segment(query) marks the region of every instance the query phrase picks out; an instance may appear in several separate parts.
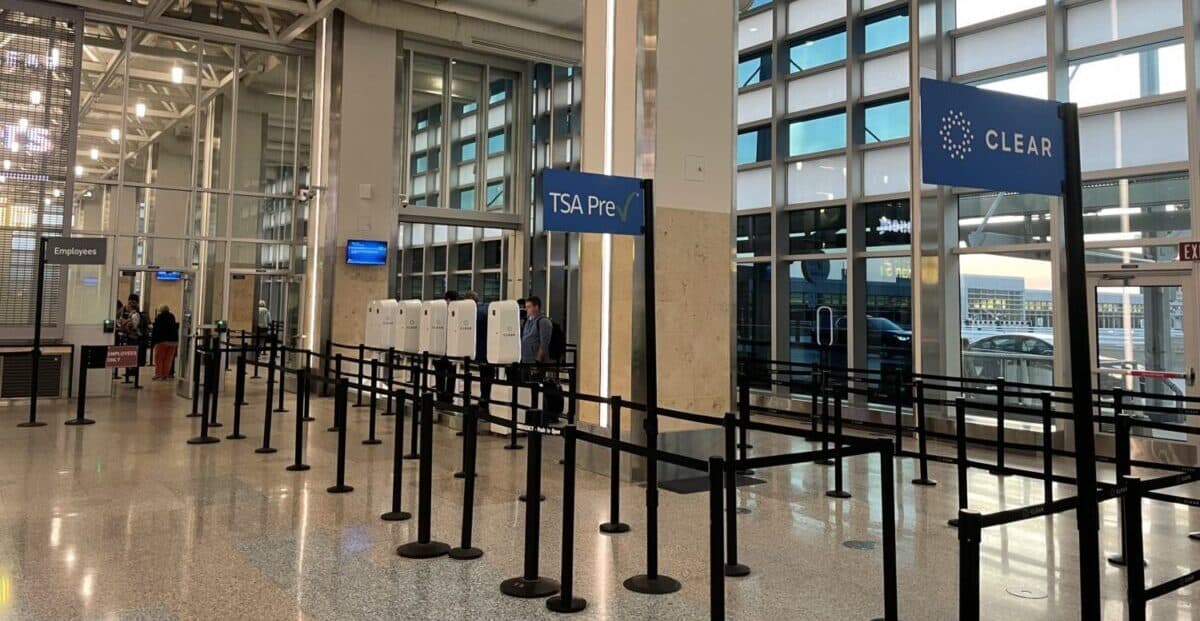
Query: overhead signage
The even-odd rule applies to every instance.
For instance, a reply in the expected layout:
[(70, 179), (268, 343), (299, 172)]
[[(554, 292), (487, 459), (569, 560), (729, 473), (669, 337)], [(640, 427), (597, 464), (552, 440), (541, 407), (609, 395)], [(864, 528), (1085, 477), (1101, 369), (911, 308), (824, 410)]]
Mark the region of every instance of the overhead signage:
[(1180, 242), (1178, 247), (1179, 261), (1200, 262), (1200, 242), (1191, 241), (1189, 242)]
[(46, 239), (45, 255), (43, 258), (46, 263), (55, 264), (102, 265), (106, 263), (106, 252), (107, 246), (105, 238), (84, 238), (52, 237)]
[(542, 173), (543, 230), (550, 231), (643, 235), (645, 214), (645, 197), (641, 179), (547, 169)]
[(990, 91), (971, 86), (927, 79), (920, 81), (923, 181), (932, 184), (1049, 195), (1062, 195), (1065, 176), (1065, 150), (1063, 123), (1059, 115), (1060, 103)]

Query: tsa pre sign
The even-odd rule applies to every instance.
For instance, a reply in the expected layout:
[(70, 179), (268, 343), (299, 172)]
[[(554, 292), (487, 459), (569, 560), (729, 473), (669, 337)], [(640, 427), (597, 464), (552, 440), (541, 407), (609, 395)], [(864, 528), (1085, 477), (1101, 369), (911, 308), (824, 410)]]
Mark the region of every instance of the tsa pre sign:
[(1058, 102), (1000, 93), (964, 85), (927, 79), (920, 81), (922, 137), (923, 182), (933, 184), (1048, 195), (1062, 195), (1065, 177), (1064, 134)]
[(641, 180), (636, 178), (619, 177), (549, 169), (542, 173), (543, 229), (549, 231), (643, 235), (645, 199)]

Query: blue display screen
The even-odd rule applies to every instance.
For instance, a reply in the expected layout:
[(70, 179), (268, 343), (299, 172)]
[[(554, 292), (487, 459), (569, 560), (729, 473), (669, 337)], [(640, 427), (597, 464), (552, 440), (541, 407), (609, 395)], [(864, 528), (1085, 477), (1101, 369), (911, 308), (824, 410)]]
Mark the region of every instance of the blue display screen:
[(374, 240), (348, 240), (346, 250), (346, 263), (350, 265), (360, 265), (379, 266), (386, 265), (387, 253), (387, 242)]
[(160, 281), (177, 281), (181, 279), (181, 272), (177, 271), (156, 271), (156, 279)]

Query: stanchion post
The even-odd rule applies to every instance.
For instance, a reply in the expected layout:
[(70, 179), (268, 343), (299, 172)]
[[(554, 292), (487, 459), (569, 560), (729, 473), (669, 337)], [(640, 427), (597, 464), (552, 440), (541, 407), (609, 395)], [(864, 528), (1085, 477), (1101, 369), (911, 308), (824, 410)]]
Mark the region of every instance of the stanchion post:
[(1054, 471), (1053, 432), (1052, 428), (1053, 422), (1052, 400), (1049, 392), (1042, 392), (1041, 397), (1041, 411), (1043, 420), (1042, 429), (1043, 486), (1044, 490), (1044, 502), (1049, 503), (1054, 501), (1053, 485), (1054, 481)]
[(959, 511), (958, 525), (959, 553), (959, 621), (978, 621), (980, 617), (980, 547), (982, 530), (981, 525), (981, 513), (964, 509)]
[[(821, 383), (822, 387), (821, 396), (821, 432), (822, 436), (821, 445), (821, 450), (826, 452), (829, 448), (830, 420), (829, 411), (829, 406), (830, 394), (831, 389), (829, 372), (826, 370), (821, 370)], [(821, 459), (813, 462), (814, 464), (828, 466), (833, 464), (832, 459)]]
[(321, 391), (322, 396), (329, 396), (329, 387), (332, 383), (334, 379), (332, 365), (334, 359), (332, 352), (333, 347), (331, 339), (326, 339), (323, 344), (322, 370), (325, 381)]
[(732, 414), (726, 414), (723, 420), (724, 436), (725, 470), (724, 474), (725, 498), (725, 532), (727, 547), (724, 569), (724, 575), (728, 577), (740, 577), (749, 575), (750, 569), (747, 565), (739, 563), (738, 558), (737, 512), (737, 484), (735, 438), (737, 427), (737, 421)]
[(431, 540), (432, 455), (432, 430), (433, 396), (426, 391), (421, 395), (420, 408), (421, 426), (418, 497), (418, 540), (400, 546), (396, 551), (401, 557), (422, 559), (439, 557), (447, 554), (450, 548), (448, 544)]
[(348, 380), (341, 379), (336, 387), (334, 409), (335, 423), (338, 427), (336, 474), (336, 484), (326, 489), (328, 493), (338, 494), (352, 492), (354, 488), (345, 484), (345, 470), (348, 397), (349, 384)]
[[(392, 490), (391, 510), (381, 515), (381, 519), (385, 521), (403, 521), (411, 518), (411, 513), (401, 510), (402, 490), (404, 427), (402, 418), (397, 418), (395, 428), (393, 457), (392, 484)], [(404, 412), (404, 405), (407, 395), (403, 390), (396, 390), (394, 398), (400, 413)]]
[(263, 454), (277, 453), (277, 449), (271, 447), (271, 434), (273, 413), (272, 409), (273, 401), (273, 393), (275, 373), (274, 369), (275, 357), (275, 350), (269, 341), (268, 344), (269, 350), (266, 377), (266, 388), (264, 404), (263, 439), (261, 447), (255, 450), (256, 453)]
[[(336, 387), (343, 379), (341, 369), (342, 368), (343, 354), (339, 353), (335, 355), (334, 360), (335, 375), (334, 380), (335, 394), (336, 396)], [(327, 432), (337, 433), (338, 429), (336, 414), (335, 417), (331, 424), (327, 429)]]
[(200, 424), (201, 428), (200, 435), (187, 440), (187, 443), (195, 445), (208, 444), (219, 442), (219, 438), (214, 437), (209, 435), (209, 428), (208, 405), (211, 395), (211, 385), (214, 379), (215, 371), (215, 360), (210, 352), (204, 354), (202, 360), (203, 372), (206, 373), (204, 391), (202, 396), (203, 404), (203, 412), (200, 418)]
[[(965, 400), (958, 397), (955, 401), (956, 470), (957, 476), (957, 493), (958, 507), (960, 514), (968, 508), (969, 502), (968, 477), (968, 461)], [(960, 526), (958, 520), (955, 518), (948, 521), (950, 526)]]
[[(747, 459), (747, 450), (754, 447), (747, 442), (748, 429), (751, 416), (749, 381), (745, 375), (738, 375), (738, 398), (737, 409), (738, 415), (735, 423), (738, 427), (738, 453), (737, 458), (743, 461)], [(731, 463), (735, 460), (735, 456), (728, 453), (725, 457), (727, 463)], [(754, 471), (746, 469), (738, 472), (744, 475), (751, 475)]]
[(1006, 422), (1006, 403), (1005, 399), (1006, 385), (1006, 381), (1004, 377), (1000, 377), (997, 381), (996, 414), (997, 429), (996, 434), (997, 451), (996, 464), (998, 469), (997, 476), (1008, 476), (1002, 471), (1005, 467), (1006, 439), (1005, 420)]
[(937, 482), (929, 478), (928, 468), (927, 436), (924, 383), (921, 379), (913, 381), (914, 407), (916, 411), (918, 432), (919, 478), (911, 480), (913, 484), (924, 486), (935, 486)]
[(725, 467), (723, 458), (713, 456), (709, 458), (709, 511), (710, 539), (709, 543), (710, 559), (710, 618), (714, 621), (721, 621), (725, 620), (725, 592), (724, 588), (725, 576), (723, 569), (725, 562), (724, 548), (725, 544), (723, 521), (722, 479)]
[(826, 492), (827, 497), (841, 499), (849, 499), (852, 495), (844, 489), (843, 457), (841, 453), (843, 446), (843, 432), (842, 399), (841, 392), (834, 392), (834, 428), (835, 448), (838, 452), (834, 460), (834, 474), (835, 488)]
[(560, 576), (561, 592), (547, 601), (547, 608), (552, 611), (562, 613), (572, 613), (584, 610), (588, 604), (585, 599), (573, 596), (574, 553), (575, 481), (576, 457), (576, 429), (573, 423), (563, 428), (564, 454), (562, 522)]
[[(83, 348), (80, 349), (82, 355), (79, 366), (79, 372), (76, 391), (76, 418), (67, 420), (64, 424), (73, 426), (94, 424), (95, 420), (86, 418), (85, 413), (86, 406), (88, 369), (87, 364), (87, 355), (83, 353)], [(82, 346), (85, 348), (89, 346)]]
[(558, 592), (560, 586), (557, 581), (539, 575), (540, 539), (540, 503), (535, 500), (541, 496), (542, 434), (539, 429), (543, 423), (542, 412), (530, 409), (526, 415), (526, 420), (530, 427), (527, 436), (526, 490), (525, 495), (530, 501), (525, 503), (524, 564), (523, 575), (501, 582), (500, 589), (502, 593), (513, 597), (528, 598), (548, 597)]
[(509, 438), (509, 444), (505, 445), (505, 449), (510, 450), (518, 450), (524, 447), (517, 442), (518, 399), (518, 395), (520, 384), (519, 377), (519, 373), (517, 365), (509, 365), (506, 371), (506, 375), (510, 388), (510, 400), (509, 404), (511, 424)]
[(1127, 579), (1128, 621), (1145, 621), (1146, 617), (1145, 575), (1141, 509), (1142, 501), (1142, 481), (1136, 477), (1123, 476), (1119, 480), (1127, 489), (1121, 509), (1124, 518), (1126, 534), (1125, 538), (1129, 563), (1126, 568)]
[(619, 445), (621, 438), (621, 420), (622, 416), (621, 407), (622, 401), (621, 397), (613, 395), (609, 399), (611, 439), (610, 452), (610, 520), (598, 526), (601, 533), (616, 534), (630, 532), (630, 526), (620, 521), (620, 457), (621, 453)]
[(356, 399), (354, 407), (364, 407), (362, 392), (365, 377), (363, 368), (365, 356), (365, 344), (359, 343), (357, 350), (357, 382)]
[(245, 379), (246, 363), (243, 338), (243, 350), (236, 360), (235, 367), (235, 379), (234, 402), (233, 424), (232, 433), (225, 437), (226, 439), (233, 440), (243, 439), (247, 437), (240, 432), (242, 408), (244, 404), (245, 392)]
[(472, 546), (472, 537), (474, 506), (474, 493), (476, 474), (476, 459), (478, 428), (476, 407), (468, 402), (464, 404), (463, 417), (463, 444), (462, 467), (464, 482), (460, 546), (450, 550), (448, 554), (450, 558), (458, 560), (470, 560), (480, 558), (483, 554), (482, 550)]
[(210, 348), (212, 351), (211, 370), (206, 380), (212, 382), (209, 404), (211, 409), (209, 428), (218, 428), (223, 426), (218, 419), (218, 409), (222, 371), (221, 362), (222, 356), (220, 347), (221, 345), (221, 339), (220, 335), (215, 335), (210, 342)]
[(192, 375), (192, 396), (191, 411), (188, 417), (195, 417), (199, 416), (199, 408), (201, 397), (200, 393), (201, 381), (202, 354), (200, 337), (193, 337), (193, 345), (194, 349), (191, 369)]
[[(1114, 408), (1116, 427), (1114, 440), (1115, 472), (1117, 483), (1131, 476), (1130, 451), (1130, 419)], [(1109, 556), (1107, 560), (1111, 564), (1117, 566), (1125, 566), (1129, 557), (1129, 525), (1125, 519), (1124, 505), (1129, 501), (1127, 496), (1117, 498), (1119, 506), (1118, 521), (1121, 548), (1119, 553)], [(1114, 396), (1118, 403), (1121, 396), (1118, 390)]]
[(386, 380), (386, 408), (382, 415), (387, 416), (391, 416), (395, 415), (393, 396), (394, 392), (392, 388), (395, 377), (394, 362), (395, 352), (395, 348), (390, 346), (388, 349), (384, 368)]
[(896, 517), (894, 459), (895, 452), (891, 442), (881, 439), (880, 461), (881, 496), (882, 506), (881, 512), (883, 556), (884, 621), (898, 621), (898, 591), (896, 537)]
[[(274, 411), (280, 413), (287, 412), (284, 401), (285, 397), (286, 373), (287, 369), (286, 348), (280, 343), (274, 341), (278, 352), (278, 360), (279, 364), (278, 369), (279, 376), (278, 383), (278, 406)], [(268, 401), (270, 396), (268, 392)]]
[[(412, 460), (419, 459), (418, 419), (421, 417), (420, 410), (420, 405), (423, 401), (424, 392), (421, 386), (423, 379), (423, 374), (415, 365), (414, 361), (410, 367), (410, 378), (413, 382), (413, 388), (414, 392), (412, 398), (410, 449), (408, 454), (404, 455), (404, 459)], [(401, 414), (404, 408), (401, 405)]]
[[(365, 445), (376, 445), (382, 443), (376, 436), (377, 406), (378, 402), (377, 393), (377, 387), (378, 363), (377, 359), (372, 358), (370, 363), (371, 383), (369, 401), (368, 438), (361, 442)], [(360, 385), (360, 392), (362, 388)]]
[(295, 422), (294, 455), (294, 462), (285, 469), (289, 471), (308, 471), (311, 467), (304, 463), (305, 426), (304, 419), (307, 412), (307, 407), (304, 398), (308, 391), (309, 378), (303, 374), (297, 374), (297, 392)]

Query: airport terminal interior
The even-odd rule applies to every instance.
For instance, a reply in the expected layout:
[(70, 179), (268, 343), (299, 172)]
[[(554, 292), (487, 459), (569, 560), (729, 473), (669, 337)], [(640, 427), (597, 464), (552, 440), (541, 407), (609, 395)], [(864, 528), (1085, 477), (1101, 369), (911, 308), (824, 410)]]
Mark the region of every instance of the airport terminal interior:
[(1200, 213), (1190, 207), (1200, 196), (1200, 2), (1191, 0), (0, 0), (0, 619), (723, 619), (756, 620), (1200, 619)]

